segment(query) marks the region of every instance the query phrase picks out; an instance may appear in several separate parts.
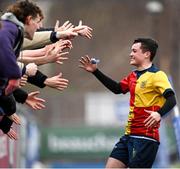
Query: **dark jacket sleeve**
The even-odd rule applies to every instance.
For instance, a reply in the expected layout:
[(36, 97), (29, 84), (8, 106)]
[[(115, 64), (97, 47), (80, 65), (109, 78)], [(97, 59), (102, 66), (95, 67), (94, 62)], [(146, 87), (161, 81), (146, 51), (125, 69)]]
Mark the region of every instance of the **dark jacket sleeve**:
[(28, 96), (28, 93), (21, 89), (16, 89), (13, 93), (13, 95), (15, 99), (18, 103), (23, 103), (21, 104), (25, 103), (26, 100)]
[(59, 40), (56, 36), (56, 32), (53, 31), (50, 36), (50, 39), (52, 43), (54, 43), (58, 41)]
[(0, 128), (3, 132), (3, 133), (7, 134), (9, 131), (13, 123), (7, 116), (4, 116), (0, 122)]
[(47, 78), (47, 76), (43, 74), (43, 73), (38, 70), (35, 76), (29, 77), (28, 76), (28, 81), (26, 81), (32, 84), (41, 88), (44, 88), (46, 85), (45, 86), (44, 82)]
[(16, 60), (16, 56), (14, 51), (13, 48), (15, 41), (17, 35), (18, 37), (18, 30), (16, 26), (12, 25), (7, 25), (10, 27), (7, 27), (3, 26), (3, 27), (0, 31), (0, 40), (1, 44), (0, 51), (0, 77), (5, 77), (11, 79), (17, 79), (21, 77), (21, 72), (18, 65), (17, 66)]
[(22, 69), (22, 77), (26, 72), (26, 66), (24, 65)]

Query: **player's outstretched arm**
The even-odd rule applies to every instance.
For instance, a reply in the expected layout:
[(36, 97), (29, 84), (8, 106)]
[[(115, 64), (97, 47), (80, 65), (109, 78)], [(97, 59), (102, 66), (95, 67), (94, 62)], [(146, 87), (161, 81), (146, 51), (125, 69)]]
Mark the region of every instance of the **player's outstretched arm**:
[(111, 91), (116, 94), (118, 94), (122, 93), (121, 87), (120, 83), (118, 83), (110, 78), (108, 77), (99, 70), (98, 69), (97, 67), (97, 63), (88, 56), (86, 55), (87, 56), (83, 57), (79, 60), (80, 64), (79, 67), (87, 71), (88, 72), (89, 72), (93, 73), (98, 80), (106, 87)]
[(87, 71), (87, 72), (91, 72), (92, 73), (96, 71), (97, 69), (97, 64), (95, 64), (91, 62), (91, 58), (87, 55), (85, 57), (81, 57), (80, 61), (79, 59), (80, 64), (79, 67)]

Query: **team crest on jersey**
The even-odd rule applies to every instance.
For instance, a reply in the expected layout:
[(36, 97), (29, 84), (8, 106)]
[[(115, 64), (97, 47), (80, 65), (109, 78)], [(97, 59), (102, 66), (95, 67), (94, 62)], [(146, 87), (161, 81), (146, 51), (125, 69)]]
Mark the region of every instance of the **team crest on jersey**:
[(146, 88), (147, 82), (148, 81), (142, 81), (140, 85), (141, 88)]

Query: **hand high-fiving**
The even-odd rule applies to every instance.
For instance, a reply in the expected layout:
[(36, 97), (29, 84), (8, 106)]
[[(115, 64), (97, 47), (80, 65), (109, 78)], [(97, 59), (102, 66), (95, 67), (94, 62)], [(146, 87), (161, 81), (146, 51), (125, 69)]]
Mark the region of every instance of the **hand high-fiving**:
[(55, 25), (54, 30), (55, 32), (60, 31), (58, 32), (65, 31), (66, 30), (74, 27), (74, 25), (68, 21), (67, 21), (61, 26), (58, 25), (60, 24), (59, 20), (57, 20)]
[(83, 36), (89, 39), (93, 38), (92, 37), (92, 31), (93, 29), (85, 25), (82, 25), (82, 21), (80, 19), (79, 24), (76, 28), (82, 27), (83, 29), (76, 32), (81, 36)]
[(69, 81), (66, 79), (62, 77), (62, 73), (59, 73), (58, 75), (51, 77), (47, 78), (44, 83), (46, 84), (46, 86), (57, 89), (58, 90), (62, 91), (68, 87)]
[(82, 21), (79, 21), (79, 25), (75, 27), (73, 27), (75, 26), (68, 22), (67, 20), (60, 28), (59, 26), (59, 22), (58, 19), (55, 25), (54, 29), (56, 33), (56, 38), (61, 39), (68, 39), (72, 40), (73, 39), (79, 35), (86, 37), (89, 39), (93, 38), (92, 37), (92, 31), (92, 30), (94, 30), (86, 25), (82, 25)]
[(37, 97), (40, 92), (38, 91), (33, 92), (29, 93), (27, 98), (25, 102), (25, 103), (33, 109), (36, 110), (40, 110), (45, 108), (45, 104), (44, 106), (45, 100), (38, 97)]
[(79, 65), (79, 67), (89, 72), (94, 72), (97, 68), (97, 64), (93, 64), (91, 61), (90, 57), (87, 55), (84, 57), (80, 57), (82, 58), (78, 61), (82, 64)]

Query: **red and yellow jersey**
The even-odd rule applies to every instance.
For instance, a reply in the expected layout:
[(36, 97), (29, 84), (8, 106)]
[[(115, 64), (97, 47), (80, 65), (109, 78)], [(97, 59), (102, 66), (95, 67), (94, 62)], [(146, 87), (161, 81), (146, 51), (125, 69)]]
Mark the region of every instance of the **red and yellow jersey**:
[(171, 85), (165, 73), (164, 72), (159, 70), (153, 65), (153, 66), (148, 69), (141, 71), (134, 71), (131, 73), (125, 78), (120, 82), (121, 88), (124, 94), (128, 92), (130, 92), (130, 110), (126, 127), (125, 132), (126, 135), (136, 135), (149, 137), (155, 139), (159, 142), (159, 133), (158, 129), (160, 125), (159, 123), (156, 127), (150, 129), (150, 128), (145, 127), (144, 123), (145, 119), (150, 115), (148, 113), (143, 110), (148, 110), (157, 111), (162, 107), (165, 102), (165, 99), (163, 95), (167, 92), (172, 89)]

